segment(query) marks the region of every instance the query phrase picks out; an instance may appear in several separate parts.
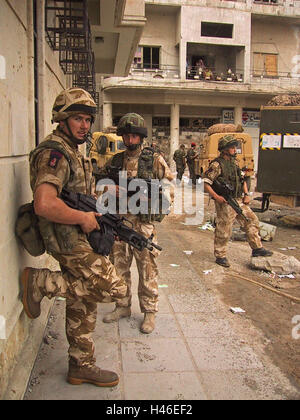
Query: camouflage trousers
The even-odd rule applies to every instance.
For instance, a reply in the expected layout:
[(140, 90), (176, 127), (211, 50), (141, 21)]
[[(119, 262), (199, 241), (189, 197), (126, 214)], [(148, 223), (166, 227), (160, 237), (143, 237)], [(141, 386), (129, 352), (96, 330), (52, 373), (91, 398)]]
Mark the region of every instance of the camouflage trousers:
[(61, 271), (56, 272), (45, 269), (37, 269), (34, 277), (38, 296), (35, 298), (41, 298), (41, 296), (46, 296), (50, 299), (54, 297), (62, 297), (66, 298), (66, 333), (69, 345), (69, 358), (70, 362), (79, 366), (89, 366), (95, 364), (94, 351), (94, 342), (92, 336), (96, 326), (97, 308), (97, 302), (111, 302), (125, 296), (127, 288), (123, 280), (118, 277), (114, 267), (108, 258), (94, 253), (87, 240), (81, 240), (72, 251), (70, 254), (56, 254), (52, 256), (60, 263)]
[(196, 185), (196, 177), (195, 168), (195, 164), (193, 161), (192, 163), (188, 163), (189, 173), (189, 177), (192, 182), (192, 184)]
[(179, 180), (182, 180), (182, 177), (184, 173), (185, 169), (184, 167), (180, 165), (181, 166), (177, 165), (179, 166), (176, 165), (177, 176), (175, 177)]
[(232, 233), (232, 228), (234, 220), (236, 219), (240, 225), (242, 230), (246, 233), (247, 241), (252, 249), (256, 249), (262, 247), (261, 240), (259, 233), (259, 220), (249, 206), (242, 203), (242, 199), (237, 199), (238, 202), (243, 211), (244, 215), (248, 218), (248, 223), (232, 209), (232, 207), (225, 203), (222, 204), (215, 202), (216, 212), (217, 215), (216, 220), (216, 225), (214, 241), (214, 254), (216, 258), (222, 258), (226, 257), (226, 251), (227, 245)]
[[(125, 298), (121, 299), (117, 299), (116, 304), (124, 307), (131, 306), (132, 296), (132, 284), (130, 267), (131, 268), (133, 257), (135, 257), (139, 278), (138, 285), (138, 294), (140, 309), (142, 313), (149, 312), (158, 312), (158, 270), (155, 258), (160, 254), (155, 248), (151, 252), (146, 249), (139, 251), (125, 243), (124, 242), (116, 241), (111, 254), (111, 259), (116, 269), (117, 275), (127, 283), (127, 294)], [(128, 215), (126, 217), (133, 225), (133, 229), (147, 237), (154, 233), (153, 242), (157, 244), (157, 238), (155, 228), (152, 223), (144, 223), (139, 220), (138, 216)]]

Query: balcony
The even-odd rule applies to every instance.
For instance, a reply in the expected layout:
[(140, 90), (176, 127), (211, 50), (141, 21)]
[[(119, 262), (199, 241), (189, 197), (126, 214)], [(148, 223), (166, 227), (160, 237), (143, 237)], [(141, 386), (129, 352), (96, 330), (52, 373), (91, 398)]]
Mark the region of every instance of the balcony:
[(281, 93), (300, 92), (300, 74), (292, 74), (288, 72), (278, 72), (273, 76), (263, 71), (251, 70), (248, 76), (249, 83), (244, 83), (244, 75), (242, 69), (235, 69), (235, 72), (226, 72), (222, 77), (217, 75), (212, 71), (213, 76), (201, 76), (195, 72), (195, 68), (191, 68), (187, 67), (185, 80), (180, 78), (180, 71), (179, 67), (169, 65), (165, 65), (158, 69), (149, 69), (137, 68), (132, 64), (128, 77), (105, 77), (102, 86), (104, 90), (112, 88), (125, 88), (150, 89), (155, 91), (162, 90), (170, 90), (176, 92), (183, 90), (187, 92), (196, 93), (197, 91), (211, 93), (220, 93), (243, 94), (270, 94), (275, 95)]

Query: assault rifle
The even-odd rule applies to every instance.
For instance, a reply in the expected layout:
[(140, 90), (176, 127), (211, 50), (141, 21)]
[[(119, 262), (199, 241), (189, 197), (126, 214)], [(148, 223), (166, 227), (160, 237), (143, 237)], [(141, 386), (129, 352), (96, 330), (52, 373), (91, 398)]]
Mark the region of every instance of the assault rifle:
[[(146, 248), (151, 251), (155, 248), (159, 250), (163, 250), (160, 246), (152, 242), (153, 234), (148, 238), (139, 233), (124, 223), (125, 220), (129, 223), (132, 223), (124, 217), (120, 217), (119, 215), (106, 213), (100, 217), (96, 217), (98, 223), (101, 231), (95, 230), (88, 235), (88, 240), (95, 253), (107, 256), (110, 252), (116, 237), (132, 246), (141, 252)], [(64, 188), (61, 193), (60, 198), (70, 207), (74, 209), (86, 212), (97, 212), (96, 203), (97, 201), (95, 197), (83, 194), (71, 192)]]
[(216, 179), (213, 183), (212, 187), (215, 192), (219, 195), (223, 197), (224, 197), (227, 202), (233, 209), (236, 213), (242, 217), (247, 223), (249, 220), (244, 214), (242, 209), (238, 203), (235, 198), (233, 198), (234, 189), (230, 184), (217, 180)]

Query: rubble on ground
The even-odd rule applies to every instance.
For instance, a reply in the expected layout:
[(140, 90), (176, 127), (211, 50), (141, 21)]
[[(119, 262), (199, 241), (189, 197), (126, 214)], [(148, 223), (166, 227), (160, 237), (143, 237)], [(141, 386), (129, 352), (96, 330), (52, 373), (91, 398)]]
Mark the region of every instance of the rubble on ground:
[(268, 257), (252, 257), (250, 262), (251, 268), (258, 270), (262, 270), (279, 274), (288, 274), (292, 273), (296, 274), (300, 274), (300, 262), (296, 258), (292, 256), (288, 256), (277, 252), (274, 252), (272, 256)]

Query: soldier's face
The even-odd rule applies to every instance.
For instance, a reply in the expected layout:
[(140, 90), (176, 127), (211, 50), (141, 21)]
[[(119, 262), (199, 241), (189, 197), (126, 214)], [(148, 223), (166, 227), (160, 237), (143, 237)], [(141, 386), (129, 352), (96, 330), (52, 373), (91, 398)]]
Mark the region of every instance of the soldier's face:
[(125, 134), (121, 137), (123, 137), (123, 141), (126, 147), (130, 150), (136, 150), (139, 145), (140, 145), (141, 141), (140, 135), (130, 133), (132, 134)]
[(70, 134), (67, 126), (62, 120), (62, 127), (66, 134), (70, 135), (71, 134), (74, 138), (78, 140), (79, 143), (83, 143), (86, 139), (86, 137), (91, 127), (91, 116), (86, 114), (78, 114), (68, 118), (68, 122), (69, 128), (72, 132)]
[(237, 151), (236, 146), (231, 146), (233, 147), (229, 147), (227, 150), (229, 155), (231, 156), (235, 156), (237, 155)]

